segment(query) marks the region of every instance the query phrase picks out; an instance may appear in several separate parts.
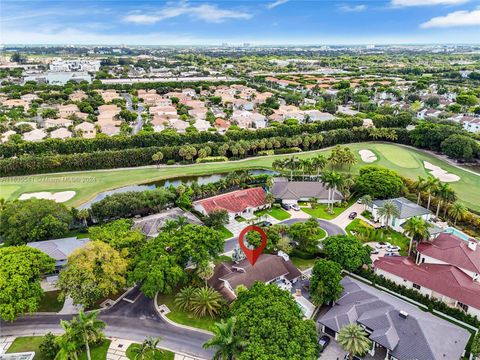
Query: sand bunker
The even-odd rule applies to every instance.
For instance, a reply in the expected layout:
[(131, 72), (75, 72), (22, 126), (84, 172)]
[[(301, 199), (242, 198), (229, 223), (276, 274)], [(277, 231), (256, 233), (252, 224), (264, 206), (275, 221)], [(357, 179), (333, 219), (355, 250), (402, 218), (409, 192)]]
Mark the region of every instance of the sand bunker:
[(367, 163), (371, 163), (377, 160), (377, 157), (372, 151), (364, 149), (362, 150), (360, 150), (359, 153), (363, 162)]
[(460, 180), (460, 177), (454, 174), (449, 173), (441, 168), (430, 163), (426, 161), (424, 161), (424, 167), (428, 170), (430, 170), (430, 174), (436, 178), (443, 182), (455, 182)]
[(25, 193), (21, 195), (20, 195), (19, 199), (22, 200), (26, 200), (31, 198), (44, 199), (53, 200), (58, 203), (66, 202), (67, 201), (74, 197), (76, 193), (75, 191), (62, 191), (64, 192), (59, 192), (55, 193), (47, 192)]

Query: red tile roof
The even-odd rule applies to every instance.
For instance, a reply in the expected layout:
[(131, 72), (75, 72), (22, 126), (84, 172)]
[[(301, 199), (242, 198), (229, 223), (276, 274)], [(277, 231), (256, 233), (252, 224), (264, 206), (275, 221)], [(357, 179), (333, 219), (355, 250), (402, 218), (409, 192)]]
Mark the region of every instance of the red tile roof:
[(424, 255), (428, 256), (463, 269), (475, 272), (476, 273), (480, 273), (480, 243), (475, 251), (468, 247), (468, 242), (459, 238), (454, 235), (446, 233), (442, 233), (431, 242), (423, 242), (418, 245), (417, 251)]
[(430, 264), (425, 263), (418, 265), (408, 258), (404, 257), (381, 257), (374, 262), (374, 267), (395, 275), (438, 293), (480, 310), (480, 284), (474, 281), (462, 271), (455, 267), (450, 265)]
[(224, 209), (232, 213), (238, 213), (243, 211), (248, 208), (255, 208), (266, 204), (266, 195), (264, 190), (260, 187), (234, 191), (229, 193), (216, 196), (194, 202), (194, 204), (202, 205), (207, 213), (217, 210), (221, 210)]

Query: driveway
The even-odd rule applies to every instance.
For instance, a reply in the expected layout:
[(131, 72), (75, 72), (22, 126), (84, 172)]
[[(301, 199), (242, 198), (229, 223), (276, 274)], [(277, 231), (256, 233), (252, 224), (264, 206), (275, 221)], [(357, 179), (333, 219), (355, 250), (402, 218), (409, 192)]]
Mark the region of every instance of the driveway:
[[(171, 325), (162, 319), (155, 310), (153, 300), (142, 295), (133, 305), (123, 300), (108, 310), (101, 312), (99, 318), (107, 324), (105, 331), (106, 336), (141, 342), (148, 336), (161, 337), (160, 346), (176, 352), (207, 359), (213, 357), (213, 351), (203, 349), (202, 345), (211, 337), (207, 334)], [(70, 320), (72, 315), (48, 315), (39, 314), (28, 316), (24, 316), (11, 323), (0, 321), (0, 336), (12, 336), (43, 335), (48, 332), (61, 333), (60, 319)]]
[(353, 221), (353, 219), (349, 219), (349, 214), (353, 212), (357, 212), (355, 213), (360, 214), (364, 211), (364, 205), (362, 204), (355, 203), (345, 210), (335, 218), (331, 220), (332, 223), (344, 229)]
[[(320, 355), (319, 359), (326, 360), (337, 360), (335, 359), (343, 360), (345, 355), (347, 352), (343, 350), (339, 344), (331, 337), (330, 338), (331, 340), (329, 344), (325, 350)], [(324, 334), (320, 332), (319, 337), (323, 335), (325, 335)]]

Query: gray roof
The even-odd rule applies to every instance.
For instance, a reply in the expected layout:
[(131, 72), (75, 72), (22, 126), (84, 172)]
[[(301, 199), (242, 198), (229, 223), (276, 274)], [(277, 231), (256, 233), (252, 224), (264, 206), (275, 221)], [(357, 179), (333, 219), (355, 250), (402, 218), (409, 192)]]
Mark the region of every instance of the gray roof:
[(155, 237), (159, 235), (160, 230), (165, 224), (167, 220), (177, 220), (181, 216), (186, 216), (188, 223), (201, 225), (202, 223), (198, 218), (191, 213), (183, 210), (177, 207), (155, 214), (149, 216), (134, 220), (133, 228), (138, 229), (147, 236), (151, 237)]
[(429, 214), (432, 212), (425, 208), (403, 197), (396, 198), (387, 200), (377, 200), (373, 201), (373, 204), (378, 207), (381, 207), (385, 202), (390, 201), (394, 203), (399, 210), (400, 214), (399, 219), (407, 219), (415, 216), (419, 216)]
[[(331, 309), (317, 321), (337, 332), (344, 326), (351, 323), (358, 323), (364, 326), (370, 334), (369, 339), (389, 349), (392, 356), (400, 360), (413, 360), (460, 359), (470, 336), (469, 332), (462, 328), (421, 310), (415, 306), (402, 300), (349, 277), (344, 277), (341, 282), (344, 289), (341, 297)], [(408, 314), (406, 318), (400, 317), (400, 310)]]
[[(299, 200), (305, 198), (309, 198), (313, 197), (319, 199), (328, 200), (328, 188), (323, 183), (315, 181), (287, 181), (282, 178), (276, 178), (271, 190), (272, 193), (276, 199), (287, 200)], [(335, 193), (335, 200), (343, 200), (344, 198), (342, 194), (337, 190)]]
[(88, 238), (79, 239), (75, 237), (66, 238), (49, 240), (44, 241), (32, 242), (26, 244), (27, 246), (38, 249), (57, 261), (62, 261), (66, 260), (69, 255), (75, 250), (84, 246), (89, 240)]

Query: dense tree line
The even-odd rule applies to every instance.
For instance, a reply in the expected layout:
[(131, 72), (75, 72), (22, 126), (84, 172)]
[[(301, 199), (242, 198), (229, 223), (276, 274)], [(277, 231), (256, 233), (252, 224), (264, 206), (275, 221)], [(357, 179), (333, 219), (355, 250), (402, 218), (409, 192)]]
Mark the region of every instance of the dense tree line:
[(308, 133), (312, 134), (335, 129), (346, 129), (362, 125), (362, 120), (350, 118), (307, 124), (290, 126), (286, 125), (256, 130), (238, 130), (228, 131), (224, 136), (214, 132), (202, 132), (179, 134), (172, 130), (164, 131), (160, 133), (152, 133), (129, 136), (99, 137), (91, 139), (78, 138), (60, 139), (49, 139), (39, 142), (8, 142), (0, 146), (0, 157), (6, 158), (28, 154), (32, 155), (51, 154), (66, 154), (87, 153), (110, 150), (121, 150), (133, 148), (138, 148), (172, 146), (177, 146), (185, 144), (203, 144), (209, 142), (222, 142), (259, 139), (283, 136), (293, 136)]
[(236, 159), (259, 155), (258, 151), (297, 147), (302, 150), (314, 150), (338, 144), (376, 140), (383, 140), (387, 141), (404, 138), (405, 129), (369, 129), (361, 127), (356, 127), (348, 129), (339, 129), (313, 134), (307, 134), (260, 139), (233, 141), (222, 143), (195, 144), (179, 146), (138, 148), (112, 151), (100, 151), (89, 153), (82, 153), (67, 155), (24, 156), (0, 160), (0, 176), (22, 175), (53, 172), (126, 167), (131, 167), (158, 164), (158, 161), (154, 160), (154, 154), (163, 153), (162, 163), (168, 163), (177, 161), (192, 162), (202, 154), (209, 156), (226, 156), (231, 159)]

